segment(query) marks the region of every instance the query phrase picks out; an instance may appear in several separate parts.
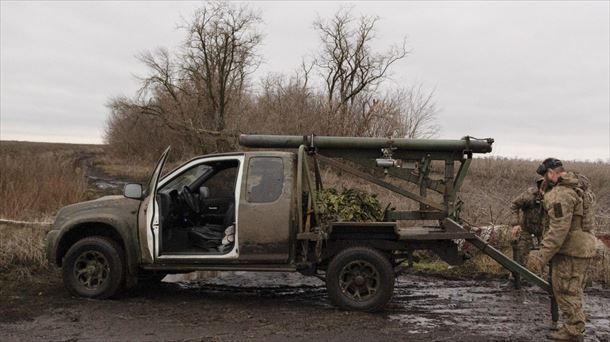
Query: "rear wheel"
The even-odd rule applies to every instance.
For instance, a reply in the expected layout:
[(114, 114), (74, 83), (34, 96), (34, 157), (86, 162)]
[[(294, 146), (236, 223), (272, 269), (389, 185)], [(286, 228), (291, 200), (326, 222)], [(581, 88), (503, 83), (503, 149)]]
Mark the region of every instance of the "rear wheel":
[(327, 269), (326, 278), (327, 290), (332, 303), (345, 310), (376, 311), (383, 309), (392, 297), (395, 279), (392, 267), (388, 259), (378, 250), (366, 247), (352, 247), (342, 251), (332, 259)]
[(116, 295), (120, 290), (124, 282), (125, 272), (122, 250), (115, 241), (104, 237), (89, 237), (78, 241), (69, 249), (63, 262), (63, 278), (66, 288), (74, 295), (92, 298), (104, 299)]

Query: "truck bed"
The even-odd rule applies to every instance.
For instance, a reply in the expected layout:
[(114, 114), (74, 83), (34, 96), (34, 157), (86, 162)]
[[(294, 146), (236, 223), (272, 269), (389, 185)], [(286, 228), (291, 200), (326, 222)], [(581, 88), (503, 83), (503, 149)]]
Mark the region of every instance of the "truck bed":
[(475, 237), (473, 233), (462, 231), (453, 231), (439, 227), (429, 226), (424, 226), (420, 227), (396, 228), (394, 229), (400, 240), (414, 240), (418, 241), (427, 240), (444, 240), (467, 239), (471, 239)]
[(443, 240), (470, 239), (475, 238), (474, 234), (464, 230), (452, 229), (449, 226), (448, 229), (444, 229), (439, 226), (426, 226), (404, 227), (400, 227), (394, 222), (336, 222), (331, 224), (331, 232), (341, 232), (348, 230), (353, 234), (357, 232), (357, 234), (384, 233), (393, 233), (400, 240), (414, 240), (418, 241), (427, 240)]

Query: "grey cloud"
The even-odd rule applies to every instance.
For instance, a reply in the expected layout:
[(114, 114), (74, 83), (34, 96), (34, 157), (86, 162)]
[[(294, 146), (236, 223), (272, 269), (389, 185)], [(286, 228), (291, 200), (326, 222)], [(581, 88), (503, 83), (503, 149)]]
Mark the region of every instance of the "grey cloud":
[[(354, 12), (380, 16), (376, 46), (385, 47), (407, 36), (412, 55), (395, 66), (391, 87), (423, 83), (425, 88), (434, 89), (440, 113), (441, 137), (456, 138), (468, 134), (496, 138), (495, 155), (541, 158), (549, 154), (566, 159), (610, 159), (610, 129), (609, 2), (358, 2), (353, 4), (318, 2), (254, 2), (249, 5), (259, 9), (266, 23), (261, 28), (265, 35), (264, 45), (259, 49), (265, 60), (255, 75), (255, 80), (270, 72), (290, 73), (297, 68), (303, 56), (310, 55), (319, 45), (311, 23), (317, 15), (328, 16), (341, 7), (352, 6)], [(133, 56), (140, 52), (163, 46), (174, 50), (184, 36), (176, 27), (181, 17), (189, 18), (198, 2), (26, 2), (1, 2), (1, 59), (0, 114), (2, 139), (20, 139), (101, 142), (107, 110), (104, 105), (111, 96), (133, 94), (139, 85), (132, 75), (146, 72)]]

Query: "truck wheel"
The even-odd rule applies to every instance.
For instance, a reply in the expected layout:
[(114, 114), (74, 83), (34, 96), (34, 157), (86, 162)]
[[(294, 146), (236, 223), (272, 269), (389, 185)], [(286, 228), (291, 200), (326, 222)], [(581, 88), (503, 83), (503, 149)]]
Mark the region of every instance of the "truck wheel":
[(116, 242), (110, 239), (98, 236), (85, 238), (76, 242), (68, 251), (63, 262), (63, 277), (64, 283), (70, 293), (74, 295), (92, 298), (102, 299), (111, 297), (117, 294), (123, 285), (125, 276), (123, 252)]
[(389, 260), (379, 251), (368, 247), (352, 247), (342, 251), (331, 260), (326, 273), (326, 285), (329, 296), (333, 304), (345, 310), (376, 311), (383, 309), (390, 300), (393, 294), (395, 276)]

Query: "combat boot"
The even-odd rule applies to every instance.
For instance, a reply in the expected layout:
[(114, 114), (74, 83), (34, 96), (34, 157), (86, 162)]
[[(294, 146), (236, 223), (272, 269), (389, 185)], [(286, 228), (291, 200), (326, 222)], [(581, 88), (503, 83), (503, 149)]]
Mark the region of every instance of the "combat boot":
[(580, 342), (584, 342), (584, 338), (582, 334), (578, 335), (572, 335), (563, 327), (558, 330), (547, 334), (547, 338), (548, 338), (555, 341), (567, 341)]

